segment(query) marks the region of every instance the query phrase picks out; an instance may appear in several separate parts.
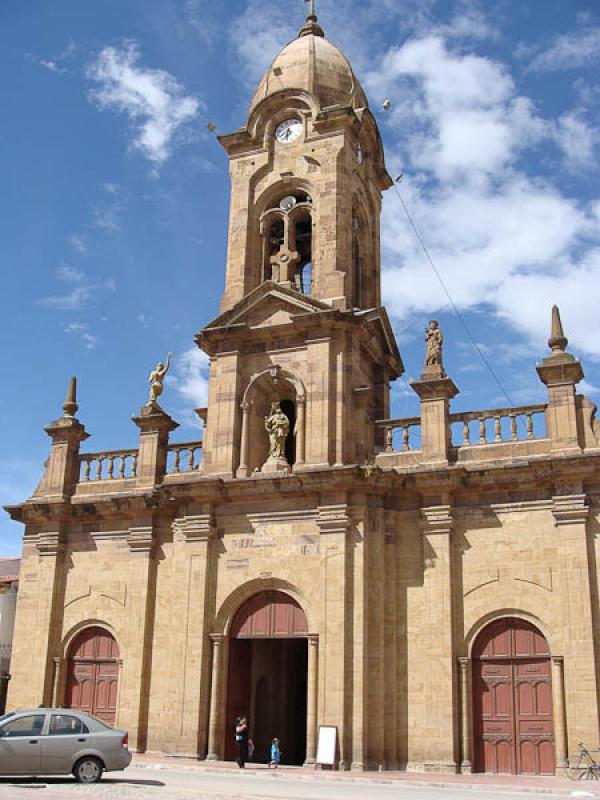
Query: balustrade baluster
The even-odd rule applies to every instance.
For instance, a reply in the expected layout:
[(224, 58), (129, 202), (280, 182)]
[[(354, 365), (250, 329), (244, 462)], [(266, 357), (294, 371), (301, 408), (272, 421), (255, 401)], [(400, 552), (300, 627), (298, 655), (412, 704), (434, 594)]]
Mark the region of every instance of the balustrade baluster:
[(501, 417), (496, 415), (495, 420), (495, 442), (502, 442), (501, 418)]
[(135, 452), (132, 457), (131, 468), (131, 477), (136, 477), (137, 475), (137, 470), (138, 454), (139, 453)]
[(385, 432), (385, 436), (386, 452), (391, 453), (393, 452), (393, 427), (386, 427)]
[(403, 426), (403, 451), (408, 451), (411, 449), (410, 444), (410, 429), (408, 425)]
[(172, 472), (175, 473), (179, 473), (180, 471), (180, 457), (181, 453), (179, 448), (178, 448), (174, 450), (174, 454), (175, 452)]
[(511, 414), (510, 416), (511, 436), (511, 440), (514, 441), (518, 440), (517, 421), (516, 414)]
[(463, 422), (463, 445), (470, 445), (470, 430), (469, 421), (465, 419)]
[(84, 470), (83, 481), (88, 482), (90, 479), (91, 462), (90, 459), (85, 459), (84, 462)]
[(191, 448), (187, 448), (188, 463), (187, 464), (187, 472), (192, 472), (194, 469), (194, 449), (190, 447)]
[(127, 455), (122, 455), (118, 457), (119, 459), (118, 477), (119, 479), (123, 479), (125, 475), (125, 470)]
[(527, 412), (526, 416), (527, 418), (526, 424), (527, 426), (527, 439), (534, 439), (533, 424), (533, 412)]
[(201, 456), (199, 454), (202, 448), (198, 447), (194, 447), (192, 450), (192, 463), (195, 463), (196, 456), (198, 455), (198, 461), (193, 468), (196, 471), (200, 469), (200, 460)]
[(485, 417), (479, 417), (479, 444), (487, 444), (486, 427), (486, 422)]
[(96, 471), (94, 480), (99, 481), (103, 479), (102, 475), (104, 462), (106, 460), (102, 457), (96, 458)]
[(114, 475), (114, 465), (115, 457), (113, 456), (109, 456), (108, 459), (108, 470), (107, 479), (113, 479)]

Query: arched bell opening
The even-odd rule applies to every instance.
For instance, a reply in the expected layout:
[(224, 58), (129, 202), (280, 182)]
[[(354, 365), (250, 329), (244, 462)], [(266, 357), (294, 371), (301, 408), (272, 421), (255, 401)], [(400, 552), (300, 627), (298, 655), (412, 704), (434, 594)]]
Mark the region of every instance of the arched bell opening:
[[(248, 387), (241, 406), (242, 418), (240, 452), (240, 462), (236, 475), (240, 477), (246, 477), (256, 472), (292, 469), (304, 464), (305, 438), (305, 395), (298, 393), (298, 386), (294, 380), (281, 376), (276, 368), (260, 375)], [(273, 439), (269, 434), (267, 422), (272, 415), (280, 411), (287, 419), (287, 432), (281, 452), (273, 453)]]
[(313, 229), (312, 198), (305, 190), (282, 188), (279, 194), (270, 199), (267, 207), (260, 217), (260, 234), (262, 241), (262, 272), (263, 280), (273, 280), (305, 294), (311, 294), (313, 279)]

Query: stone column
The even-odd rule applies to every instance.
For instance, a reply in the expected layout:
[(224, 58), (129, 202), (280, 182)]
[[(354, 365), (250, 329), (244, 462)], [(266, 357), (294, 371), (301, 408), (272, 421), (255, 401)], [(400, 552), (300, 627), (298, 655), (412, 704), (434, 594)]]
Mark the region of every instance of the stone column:
[(307, 729), (306, 758), (305, 765), (310, 765), (316, 763), (318, 697), (318, 635), (308, 635), (308, 642), (307, 688)]
[(296, 461), (295, 466), (298, 467), (304, 466), (305, 462), (306, 421), (306, 397), (297, 397), (297, 415), (296, 456)]
[(461, 714), (461, 773), (469, 775), (472, 771), (471, 705), (471, 684), (469, 672), (470, 663), (470, 659), (466, 657), (461, 657), (458, 659), (460, 674)]
[(236, 478), (244, 478), (248, 476), (249, 435), (249, 422), (250, 402), (244, 402), (241, 404), (242, 416), (241, 432), (240, 455), (240, 463), (236, 473)]
[(222, 664), (223, 658), (222, 654), (224, 639), (223, 634), (210, 634), (213, 645), (212, 670), (212, 677), (210, 699), (209, 727), (208, 738), (208, 751), (207, 760), (219, 761), (221, 757), (221, 743), (219, 739), (221, 712), (221, 700)]
[(133, 417), (134, 422), (140, 430), (139, 452), (137, 466), (137, 486), (142, 487), (151, 487), (161, 483), (166, 472), (167, 462), (167, 451), (169, 440), (169, 434), (179, 426), (158, 404), (154, 403), (143, 406), (138, 417)]
[(563, 656), (552, 656), (552, 680), (553, 700), (555, 745), (556, 757), (556, 771), (559, 775), (568, 765), (568, 744), (566, 724), (565, 703), (564, 670)]
[(53, 658), (54, 665), (53, 682), (53, 687), (52, 694), (54, 707), (62, 707), (64, 703), (64, 694), (63, 681), (64, 667), (66, 663), (66, 658), (57, 656)]

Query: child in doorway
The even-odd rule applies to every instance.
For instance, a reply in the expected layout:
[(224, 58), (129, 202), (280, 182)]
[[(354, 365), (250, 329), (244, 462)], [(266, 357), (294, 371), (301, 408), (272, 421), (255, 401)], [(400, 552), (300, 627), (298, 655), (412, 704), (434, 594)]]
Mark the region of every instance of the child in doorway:
[(278, 738), (273, 738), (271, 746), (271, 759), (268, 766), (270, 768), (276, 768), (279, 766), (281, 759), (281, 753)]

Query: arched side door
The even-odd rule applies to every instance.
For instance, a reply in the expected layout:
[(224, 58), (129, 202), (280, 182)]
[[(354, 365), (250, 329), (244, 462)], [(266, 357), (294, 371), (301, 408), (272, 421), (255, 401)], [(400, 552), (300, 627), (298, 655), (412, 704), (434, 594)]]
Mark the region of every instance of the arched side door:
[(115, 724), (117, 704), (119, 661), (119, 648), (114, 638), (107, 630), (97, 627), (89, 627), (80, 632), (71, 645), (69, 653), (65, 706), (92, 714), (111, 725)]
[(555, 766), (554, 735), (550, 651), (545, 638), (539, 630), (524, 620), (513, 618), (504, 618), (488, 625), (479, 635), (473, 648), (473, 709), (475, 770), (479, 772), (527, 774), (554, 774)]

